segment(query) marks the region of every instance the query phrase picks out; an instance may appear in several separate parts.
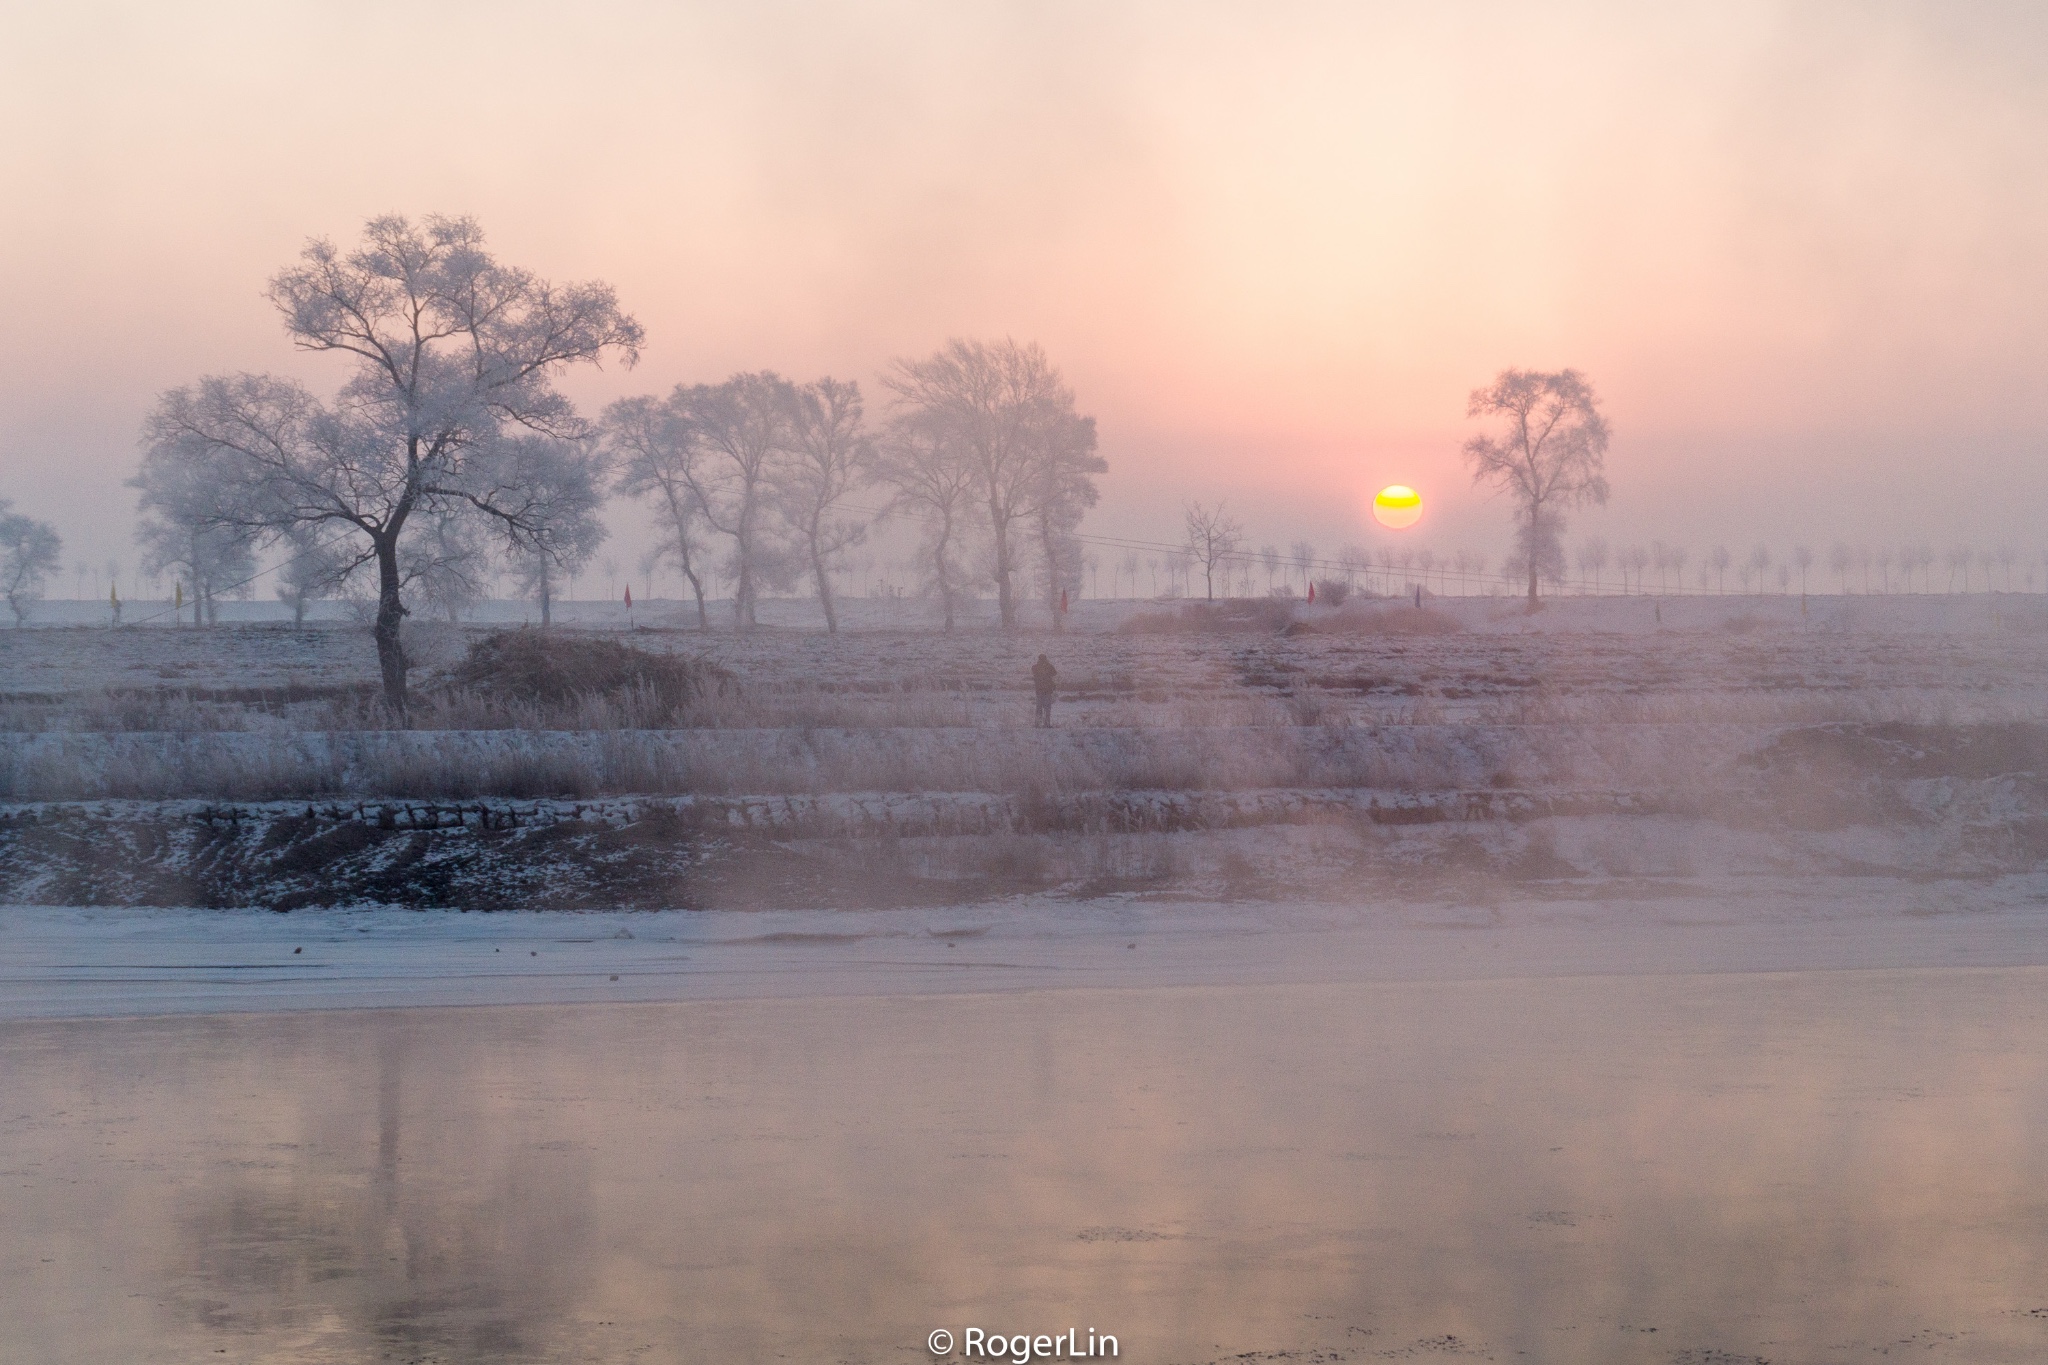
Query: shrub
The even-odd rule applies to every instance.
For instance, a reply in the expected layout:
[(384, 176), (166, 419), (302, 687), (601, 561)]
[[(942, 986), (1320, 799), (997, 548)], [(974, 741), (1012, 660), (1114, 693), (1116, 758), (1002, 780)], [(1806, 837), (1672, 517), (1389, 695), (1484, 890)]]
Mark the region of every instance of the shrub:
[(1325, 579), (1316, 581), (1315, 588), (1318, 604), (1331, 608), (1341, 607), (1352, 593), (1351, 585), (1342, 580)]
[(667, 724), (708, 693), (728, 693), (737, 683), (730, 672), (706, 661), (653, 652), (597, 636), (522, 628), (493, 633), (470, 644), (466, 658), (446, 674), (448, 684), (489, 701), (550, 708), (573, 708), (594, 700), (636, 698), (656, 724)]

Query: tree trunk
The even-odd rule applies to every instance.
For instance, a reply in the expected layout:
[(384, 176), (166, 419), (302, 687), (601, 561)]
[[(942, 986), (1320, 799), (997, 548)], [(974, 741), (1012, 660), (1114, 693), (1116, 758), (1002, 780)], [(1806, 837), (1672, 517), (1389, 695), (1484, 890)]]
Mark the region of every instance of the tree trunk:
[(403, 724), (408, 718), (407, 670), (409, 666), (400, 637), (400, 628), (406, 612), (400, 596), (400, 576), (397, 560), (397, 533), (389, 532), (372, 538), (379, 579), (379, 605), (373, 631), (378, 653), (385, 706)]
[(954, 633), (955, 627), (954, 591), (948, 572), (947, 558), (952, 532), (951, 513), (942, 514), (940, 531), (934, 550), (934, 562), (935, 576), (941, 596), (944, 622), (943, 629), (946, 634)]
[(700, 629), (708, 629), (708, 614), (703, 586), (694, 570), (685, 561), (684, 572), (692, 587), (699, 613)]
[(1007, 523), (1001, 515), (999, 505), (991, 499), (990, 507), (991, 527), (994, 556), (994, 573), (998, 594), (1000, 624), (1005, 631), (1014, 631), (1018, 624), (1011, 577), (1011, 555), (1007, 532)]
[(1064, 634), (1064, 622), (1060, 607), (1061, 580), (1055, 541), (1049, 519), (1042, 514), (1039, 519), (1040, 525), (1041, 552), (1045, 560), (1047, 576), (1047, 596), (1046, 601), (1055, 634)]
[(542, 551), (539, 567), (539, 598), (541, 607), (543, 628), (551, 627), (551, 580), (548, 557)]
[(836, 634), (838, 625), (834, 601), (826, 567), (818, 548), (818, 537), (814, 526), (810, 539), (812, 566), (820, 602), (824, 613), (829, 634)]

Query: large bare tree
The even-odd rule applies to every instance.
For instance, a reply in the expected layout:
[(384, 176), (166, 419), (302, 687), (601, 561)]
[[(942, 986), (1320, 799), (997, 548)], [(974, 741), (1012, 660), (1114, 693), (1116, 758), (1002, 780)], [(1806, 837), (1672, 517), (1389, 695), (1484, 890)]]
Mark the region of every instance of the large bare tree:
[(549, 493), (520, 486), (516, 433), (574, 443), (587, 435), (586, 425), (552, 381), (564, 368), (612, 356), (635, 363), (643, 332), (602, 282), (558, 286), (494, 260), (474, 219), (432, 217), (419, 224), (392, 215), (371, 220), (353, 251), (317, 239), (270, 283), (269, 296), (298, 349), (341, 357), (350, 371), (332, 402), (322, 402), (291, 379), (245, 374), (213, 377), (163, 395), (145, 430), (149, 462), (204, 461), (232, 490), (223, 501), (223, 523), (272, 537), (306, 526), (333, 527), (357, 537), (377, 575), (375, 634), (386, 704), (402, 718), (407, 701), (401, 546), (416, 517), (458, 505), (486, 516), (514, 552), (549, 552), (542, 519), (556, 508)]
[(825, 616), (828, 632), (837, 634), (838, 618), (829, 574), (841, 553), (865, 539), (866, 526), (835, 514), (845, 496), (869, 477), (873, 456), (872, 444), (863, 429), (863, 406), (858, 384), (825, 378), (797, 388), (791, 394), (791, 454), (777, 493), (782, 513), (799, 540)]
[(1001, 623), (1006, 630), (1018, 625), (1015, 577), (1019, 564), (1016, 524), (1036, 513), (1044, 483), (1043, 462), (1060, 441), (1071, 439), (1075, 424), (1074, 396), (1038, 345), (953, 339), (928, 358), (896, 360), (884, 383), (895, 394), (900, 410), (917, 412), (944, 430), (974, 468), (978, 500), (985, 514)]
[(1538, 603), (1539, 578), (1563, 568), (1564, 512), (1572, 507), (1604, 503), (1609, 492), (1603, 466), (1610, 432), (1590, 386), (1577, 371), (1568, 369), (1553, 373), (1518, 370), (1502, 371), (1490, 386), (1471, 392), (1467, 417), (1503, 419), (1501, 431), (1474, 436), (1465, 443), (1464, 454), (1476, 481), (1507, 492), (1516, 500), (1517, 565), (1526, 571), (1528, 601), (1532, 612)]

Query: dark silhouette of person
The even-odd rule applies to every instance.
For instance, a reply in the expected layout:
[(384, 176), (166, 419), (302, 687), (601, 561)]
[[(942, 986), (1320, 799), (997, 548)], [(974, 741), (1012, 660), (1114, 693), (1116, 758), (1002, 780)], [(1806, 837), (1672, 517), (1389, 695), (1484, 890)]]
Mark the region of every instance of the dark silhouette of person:
[(1055, 699), (1055, 686), (1057, 671), (1046, 655), (1041, 652), (1031, 670), (1036, 704), (1036, 726), (1050, 729), (1053, 703)]

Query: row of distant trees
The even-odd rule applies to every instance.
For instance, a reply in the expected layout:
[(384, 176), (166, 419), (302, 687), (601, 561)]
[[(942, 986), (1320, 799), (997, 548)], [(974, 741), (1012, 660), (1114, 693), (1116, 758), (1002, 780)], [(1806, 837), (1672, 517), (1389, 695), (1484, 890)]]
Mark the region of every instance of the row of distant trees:
[(613, 491), (650, 500), (660, 513), (666, 545), (708, 624), (704, 568), (714, 561), (734, 586), (733, 626), (751, 630), (763, 588), (808, 577), (836, 630), (831, 571), (867, 528), (851, 497), (872, 486), (929, 528), (922, 554), (951, 626), (954, 602), (978, 573), (993, 585), (1005, 627), (1017, 625), (1019, 598), (1034, 580), (1051, 605), (1080, 580), (1077, 529), (1103, 469), (1092, 420), (1077, 413), (1073, 394), (1038, 346), (955, 340), (927, 358), (897, 360), (883, 381), (891, 399), (885, 420), (870, 426), (858, 385), (826, 378), (804, 385), (764, 371), (615, 403), (597, 421), (583, 418), (553, 382), (572, 365), (637, 362), (644, 332), (602, 282), (557, 286), (492, 258), (471, 218), (373, 219), (352, 252), (315, 240), (268, 288), (296, 348), (340, 358), (347, 377), (328, 402), (290, 378), (247, 374), (214, 376), (164, 394), (146, 425), (139, 491), (148, 560), (191, 583), (199, 612), (250, 575), (259, 549), (283, 547), (283, 595), (298, 607), (344, 583), (366, 584), (387, 705), (405, 711), (408, 665), (399, 628), (415, 602), (454, 602), (478, 594), (496, 556), (522, 574), (548, 614), (554, 582), (584, 566), (605, 534), (597, 514)]
[[(1554, 591), (1604, 593), (1791, 593), (1826, 588), (1838, 593), (1944, 593), (1986, 591), (2033, 591), (2048, 584), (2048, 550), (2026, 555), (2009, 545), (1987, 550), (1957, 546), (1939, 552), (1926, 543), (1887, 548), (1837, 542), (1821, 555), (1803, 544), (1779, 553), (1759, 544), (1740, 554), (1718, 544), (1696, 555), (1688, 547), (1660, 542), (1612, 546), (1603, 538), (1587, 538), (1569, 556), (1550, 556), (1540, 580)], [(1443, 594), (1497, 594), (1525, 580), (1526, 564), (1517, 551), (1492, 572), (1486, 555), (1463, 550), (1440, 553), (1426, 546), (1347, 546), (1324, 557), (1308, 542), (1251, 547), (1239, 522), (1224, 509), (1196, 503), (1185, 509), (1185, 544), (1162, 554), (1127, 553), (1112, 565), (1112, 596), (1128, 581), (1134, 592), (1218, 596), (1303, 595), (1311, 581), (1342, 583), (1349, 589), (1401, 594), (1416, 585)]]

